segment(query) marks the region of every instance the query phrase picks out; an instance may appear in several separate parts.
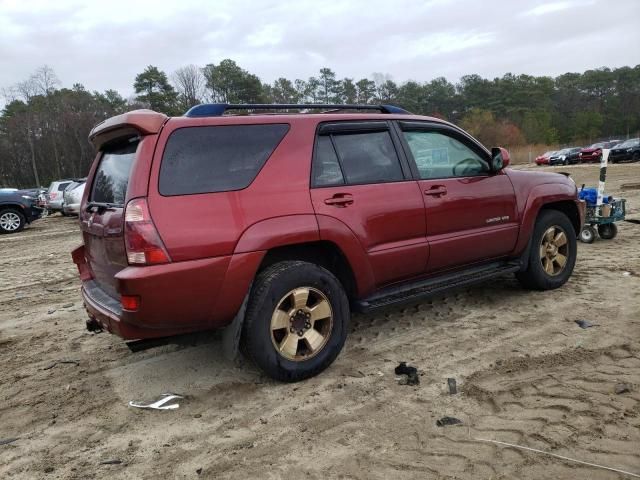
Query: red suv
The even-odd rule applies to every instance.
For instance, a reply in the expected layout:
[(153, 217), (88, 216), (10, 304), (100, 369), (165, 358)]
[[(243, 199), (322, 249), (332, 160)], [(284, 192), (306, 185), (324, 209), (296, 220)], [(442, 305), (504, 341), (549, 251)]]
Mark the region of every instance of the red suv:
[[(172, 118), (147, 110), (130, 112), (107, 120), (94, 128), (89, 137), (99, 152), (89, 174), (80, 213), (84, 243), (72, 253), (80, 273), (89, 329), (103, 328), (126, 339), (141, 339), (223, 327), (235, 333), (247, 355), (269, 375), (279, 380), (294, 381), (315, 375), (330, 365), (344, 346), (351, 310), (364, 311), (417, 298), (513, 272), (525, 287), (544, 290), (562, 286), (571, 275), (576, 259), (576, 237), (584, 220), (584, 203), (578, 200), (575, 182), (560, 174), (505, 170), (510, 158), (504, 148), (489, 150), (456, 126), (435, 118), (417, 116), (391, 106), (235, 105), (212, 104), (193, 107), (185, 116)], [(275, 114), (278, 109), (313, 109), (326, 108), (325, 113)]]

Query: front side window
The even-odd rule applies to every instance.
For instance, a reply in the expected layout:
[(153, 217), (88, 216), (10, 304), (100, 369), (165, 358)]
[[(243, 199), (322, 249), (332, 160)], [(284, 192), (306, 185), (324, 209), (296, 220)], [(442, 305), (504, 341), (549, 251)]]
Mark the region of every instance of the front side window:
[(191, 127), (178, 129), (172, 133), (167, 142), (161, 164), (159, 184), (159, 192), (165, 196), (232, 191), (243, 189), (250, 185), (277, 146), (285, 136), (289, 128), (288, 124), (262, 124), (260, 125), (238, 125)]
[(420, 179), (428, 179), (475, 176), (484, 175), (490, 171), (488, 162), (475, 152), (460, 141), (443, 133), (435, 131), (404, 131), (403, 133), (415, 161)]

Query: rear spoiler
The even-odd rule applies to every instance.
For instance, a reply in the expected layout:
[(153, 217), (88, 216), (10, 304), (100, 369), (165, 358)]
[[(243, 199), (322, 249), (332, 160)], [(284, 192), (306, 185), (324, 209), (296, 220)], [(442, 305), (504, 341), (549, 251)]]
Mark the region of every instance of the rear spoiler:
[(96, 149), (100, 149), (102, 145), (116, 138), (121, 137), (139, 135), (146, 135), (158, 133), (169, 118), (165, 115), (151, 110), (143, 109), (132, 111), (106, 119), (95, 126), (91, 131), (89, 135), (89, 141), (93, 144)]

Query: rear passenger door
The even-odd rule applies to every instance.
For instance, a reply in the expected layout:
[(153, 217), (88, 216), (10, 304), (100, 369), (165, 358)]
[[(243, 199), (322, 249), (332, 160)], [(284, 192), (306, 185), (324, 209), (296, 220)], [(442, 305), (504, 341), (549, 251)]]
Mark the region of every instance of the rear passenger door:
[(367, 121), (363, 122), (337, 122), (320, 125), (316, 139), (312, 172), (311, 197), (316, 214), (331, 217), (347, 225), (359, 240), (369, 260), (374, 274), (376, 287), (423, 274), (426, 268), (428, 249), (425, 239), (426, 229), (423, 199), (417, 182), (413, 180), (406, 160), (398, 154), (399, 145), (387, 121)]

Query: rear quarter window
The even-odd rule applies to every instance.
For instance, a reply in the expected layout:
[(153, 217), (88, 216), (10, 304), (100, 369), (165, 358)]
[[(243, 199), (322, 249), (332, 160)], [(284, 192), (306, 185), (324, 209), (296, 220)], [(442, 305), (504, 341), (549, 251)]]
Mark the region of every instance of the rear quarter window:
[(138, 145), (138, 142), (115, 146), (105, 149), (96, 172), (90, 197), (90, 201), (98, 203), (107, 203), (117, 205), (124, 205), (128, 184), (130, 172)]
[(173, 132), (167, 142), (163, 156), (160, 170), (159, 189), (160, 194), (166, 196), (230, 191), (243, 189), (250, 185), (289, 129), (289, 124), (263, 124), (253, 125), (207, 126), (182, 128)]

